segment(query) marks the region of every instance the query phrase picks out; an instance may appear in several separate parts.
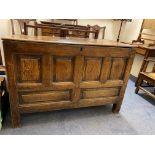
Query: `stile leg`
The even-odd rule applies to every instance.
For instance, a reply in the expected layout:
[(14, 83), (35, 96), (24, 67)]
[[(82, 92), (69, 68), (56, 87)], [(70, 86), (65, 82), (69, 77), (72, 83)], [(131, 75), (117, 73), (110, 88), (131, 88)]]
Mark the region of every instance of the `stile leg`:
[(112, 112), (115, 113), (119, 113), (123, 100), (123, 97), (118, 103), (114, 104), (113, 103)]
[(20, 115), (18, 114), (12, 114), (12, 119), (11, 117), (12, 121), (11, 119), (12, 123), (12, 127), (14, 128), (17, 128), (21, 126), (20, 119)]
[(21, 125), (21, 123), (19, 122), (21, 122), (19, 109), (15, 108), (17, 107), (12, 107), (10, 104), (11, 117), (12, 127), (15, 128), (22, 126)]

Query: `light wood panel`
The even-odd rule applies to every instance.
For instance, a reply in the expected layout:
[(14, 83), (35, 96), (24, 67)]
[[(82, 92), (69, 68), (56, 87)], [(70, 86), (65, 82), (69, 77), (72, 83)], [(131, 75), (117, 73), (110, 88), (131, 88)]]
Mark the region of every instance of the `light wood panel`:
[(34, 81), (36, 82), (41, 80), (41, 58), (37, 56), (35, 57), (36, 56), (31, 56), (27, 55), (29, 56), (23, 56), (25, 57), (21, 56), (22, 57), (18, 56), (16, 57), (17, 59), (16, 58), (17, 68), (17, 74), (19, 81), (23, 82), (26, 81), (30, 81), (34, 82)]
[(118, 80), (121, 79), (119, 80), (123, 79), (126, 65), (126, 59), (124, 58), (113, 58), (112, 61), (111, 67), (111, 71), (109, 79), (114, 80)]
[(102, 60), (101, 58), (93, 58), (89, 57), (91, 58), (87, 57), (89, 58), (86, 57), (84, 61), (85, 63), (84, 62), (83, 77), (83, 81), (92, 81), (99, 80), (100, 72), (101, 68), (101, 64)]
[(54, 62), (55, 62), (54, 67), (54, 74), (55, 78), (54, 78), (56, 82), (69, 81), (73, 81), (73, 70), (74, 66), (72, 58), (61, 58), (59, 57), (55, 59)]

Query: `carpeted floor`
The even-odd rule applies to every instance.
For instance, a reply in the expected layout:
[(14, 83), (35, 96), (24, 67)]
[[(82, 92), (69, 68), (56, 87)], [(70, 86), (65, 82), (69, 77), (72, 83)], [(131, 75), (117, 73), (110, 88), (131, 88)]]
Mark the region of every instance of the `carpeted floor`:
[(111, 105), (99, 107), (86, 108), (82, 109), (64, 110), (51, 112), (28, 114), (23, 115), (22, 120), (22, 124), (21, 128), (17, 128), (15, 129), (11, 128), (10, 119), (9, 115), (0, 133), (2, 135), (11, 135), (18, 134), (16, 135), (39, 134), (48, 134), (52, 135), (54, 134), (61, 135), (84, 134), (101, 134), (105, 135), (114, 134), (155, 134), (155, 101), (146, 95), (145, 94), (137, 95), (134, 92), (135, 89), (134, 84), (131, 80), (129, 80), (122, 108), (119, 114), (113, 114), (111, 111)]

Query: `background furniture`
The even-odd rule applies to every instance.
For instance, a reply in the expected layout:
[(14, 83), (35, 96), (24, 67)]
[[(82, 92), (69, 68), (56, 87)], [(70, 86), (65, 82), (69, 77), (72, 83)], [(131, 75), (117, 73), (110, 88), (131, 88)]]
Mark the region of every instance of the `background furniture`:
[[(18, 24), (20, 29), (20, 33), (23, 34), (28, 34), (28, 28), (33, 28), (34, 30), (34, 35), (38, 35), (38, 31), (40, 31), (40, 35), (49, 36), (69, 37), (74, 37), (89, 38), (90, 35), (90, 33), (92, 38), (98, 39), (99, 34), (100, 32), (102, 33), (102, 37), (100, 38), (104, 39), (105, 32), (105, 28), (107, 27), (101, 27), (97, 25), (92, 26), (88, 25), (87, 26), (79, 25), (66, 24), (43, 21), (39, 21), (42, 23), (40, 24), (39, 25), (36, 21), (36, 19), (11, 19), (12, 34), (15, 34), (14, 23), (16, 20)], [(33, 21), (33, 24), (31, 24), (29, 23)], [(33, 27), (33, 26), (37, 26), (38, 28)], [(50, 27), (49, 26), (53, 28), (48, 28), (46, 27)], [(44, 26), (47, 28), (44, 28), (42, 27)], [(31, 27), (29, 26), (32, 25)], [(37, 30), (40, 29), (42, 30)], [(25, 31), (26, 29), (26, 33)]]
[(37, 112), (63, 109), (76, 108), (109, 104), (113, 104), (113, 112), (117, 113), (120, 109), (124, 95), (128, 79), (134, 56), (133, 45), (124, 44), (113, 41), (72, 38), (69, 39), (61, 38), (26, 36), (25, 35), (19, 36), (20, 35), (7, 38), (3, 38), (3, 43), (8, 80), (8, 84), (12, 119), (13, 127), (20, 127), (20, 117), (22, 113)]
[(55, 36), (64, 37), (64, 34), (62, 30), (61, 31), (61, 27), (49, 26), (35, 23), (35, 25), (32, 25), (24, 23), (24, 34), (27, 35), (29, 34), (29, 30), (32, 29), (34, 30), (34, 34), (32, 35), (39, 36), (37, 35), (43, 36), (41, 35), (48, 36)]
[[(58, 23), (47, 22), (41, 21), (41, 23), (47, 26), (61, 28), (61, 30), (62, 30), (64, 34), (63, 36), (66, 37), (76, 37), (85, 38), (89, 38), (90, 33), (92, 32), (93, 33), (94, 31), (94, 35), (93, 38), (97, 38), (98, 36), (98, 30), (90, 30), (90, 26), (88, 24), (87, 26), (79, 25), (64, 24)], [(43, 29), (42, 32), (42, 33), (44, 36), (47, 32), (48, 34), (50, 30), (47, 30)]]
[(61, 26), (52, 25), (40, 24), (35, 23), (35, 25), (31, 25), (24, 23), (24, 34), (26, 35), (28, 34), (28, 30), (29, 28), (33, 28), (34, 30), (34, 35), (51, 36), (68, 37), (72, 37), (85, 38), (89, 38), (90, 33), (91, 34), (95, 34), (93, 36), (96, 40), (98, 37), (98, 31), (96, 30), (90, 30), (79, 28), (69, 28), (68, 26), (64, 26), (64, 28), (61, 24)]
[[(133, 41), (133, 44), (138, 44), (138, 48), (136, 48), (136, 53), (144, 56), (144, 59), (148, 59), (150, 57), (155, 57), (155, 30), (153, 29), (143, 29), (140, 35), (140, 39), (136, 40), (138, 41)], [(140, 72), (141, 72), (146, 69), (145, 61), (143, 59), (143, 62), (140, 69), (137, 80), (136, 81), (135, 85), (137, 86), (137, 82), (138, 82), (140, 76)]]
[(78, 20), (76, 19), (56, 19), (58, 20), (62, 20), (71, 22), (73, 25), (78, 25)]
[(142, 70), (145, 70), (145, 63), (144, 59), (148, 59), (150, 57), (154, 58), (155, 56), (155, 19), (144, 19), (142, 23), (141, 29), (138, 37), (137, 40), (134, 40), (133, 43), (139, 45), (137, 49), (136, 47), (136, 54), (140, 54), (140, 55), (144, 56), (144, 58), (139, 72), (138, 77), (135, 84), (137, 87), (137, 83), (139, 79), (139, 75)]
[(55, 25), (55, 27), (68, 28), (77, 29), (86, 30), (90, 30), (90, 26), (89, 25), (85, 26), (81, 25), (77, 25), (67, 24), (59, 23), (44, 21), (40, 21), (41, 24), (45, 24), (45, 25), (54, 27)]
[(6, 72), (5, 74), (6, 69), (5, 71), (5, 66), (3, 66), (2, 58), (1, 53), (1, 49), (0, 51), (0, 129), (1, 129), (3, 121), (4, 121), (5, 117), (9, 107), (9, 102), (8, 95), (6, 87), (5, 76)]
[[(150, 87), (155, 87), (155, 60), (153, 60), (145, 59), (144, 62), (144, 66), (145, 66), (141, 72), (140, 71), (139, 77), (137, 82), (137, 86), (135, 92), (137, 94), (139, 90), (140, 89), (146, 93), (150, 96), (154, 98), (155, 100), (155, 90), (152, 94), (148, 89), (145, 89), (145, 87), (149, 87), (152, 86)], [(146, 72), (146, 69), (149, 63), (150, 62), (154, 62), (154, 66), (152, 72)], [(142, 85), (144, 80), (147, 82), (147, 85), (144, 86)]]
[(89, 26), (91, 30), (99, 32), (97, 33), (98, 35), (96, 38), (98, 39), (100, 31), (102, 34), (101, 38), (104, 39), (105, 35), (105, 31), (106, 27), (107, 26), (101, 27), (97, 25), (92, 26), (88, 25)]
[(90, 25), (85, 26), (81, 25), (74, 25), (68, 24), (56, 23), (44, 21), (40, 21), (41, 23), (50, 26), (48, 25), (53, 26), (65, 28), (77, 29), (86, 30), (90, 31), (88, 30), (97, 31), (97, 36), (96, 37), (97, 39), (100, 32), (102, 33), (102, 34), (101, 38), (104, 39), (105, 33), (105, 31), (106, 27), (104, 26), (105, 27), (101, 27), (97, 25), (92, 26)]
[(8, 93), (6, 88), (6, 84), (5, 77), (2, 77), (0, 74), (0, 130), (2, 126), (3, 121), (4, 122), (6, 115), (8, 111), (9, 105), (9, 98)]
[(24, 34), (24, 23), (29, 24), (31, 21), (36, 22), (36, 19), (10, 19), (12, 31), (12, 35), (16, 34), (15, 33), (14, 23), (16, 20), (20, 29), (20, 33), (23, 34)]
[(141, 34), (144, 28), (145, 29), (155, 29), (155, 19), (144, 19), (142, 23), (142, 24), (139, 35), (137, 39), (137, 41), (141, 42)]

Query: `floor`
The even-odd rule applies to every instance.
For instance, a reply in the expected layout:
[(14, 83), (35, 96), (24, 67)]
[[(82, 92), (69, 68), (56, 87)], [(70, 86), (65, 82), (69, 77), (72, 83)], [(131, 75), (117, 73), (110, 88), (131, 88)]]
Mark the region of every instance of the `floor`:
[(22, 124), (21, 128), (17, 128), (15, 129), (11, 128), (10, 117), (8, 116), (6, 121), (0, 133), (2, 135), (32, 135), (30, 134), (39, 135), (37, 134), (46, 135), (68, 135), (79, 134), (77, 135), (84, 134), (93, 134), (98, 135), (96, 134), (106, 135), (133, 134), (131, 135), (140, 134), (155, 134), (155, 101), (146, 95), (145, 94), (137, 95), (134, 92), (135, 89), (134, 84), (131, 80), (129, 80), (123, 103), (121, 110), (119, 114), (113, 114), (111, 111), (111, 105), (108, 105), (99, 107), (85, 108), (83, 109), (65, 110), (51, 112), (28, 114), (23, 115), (22, 120)]

